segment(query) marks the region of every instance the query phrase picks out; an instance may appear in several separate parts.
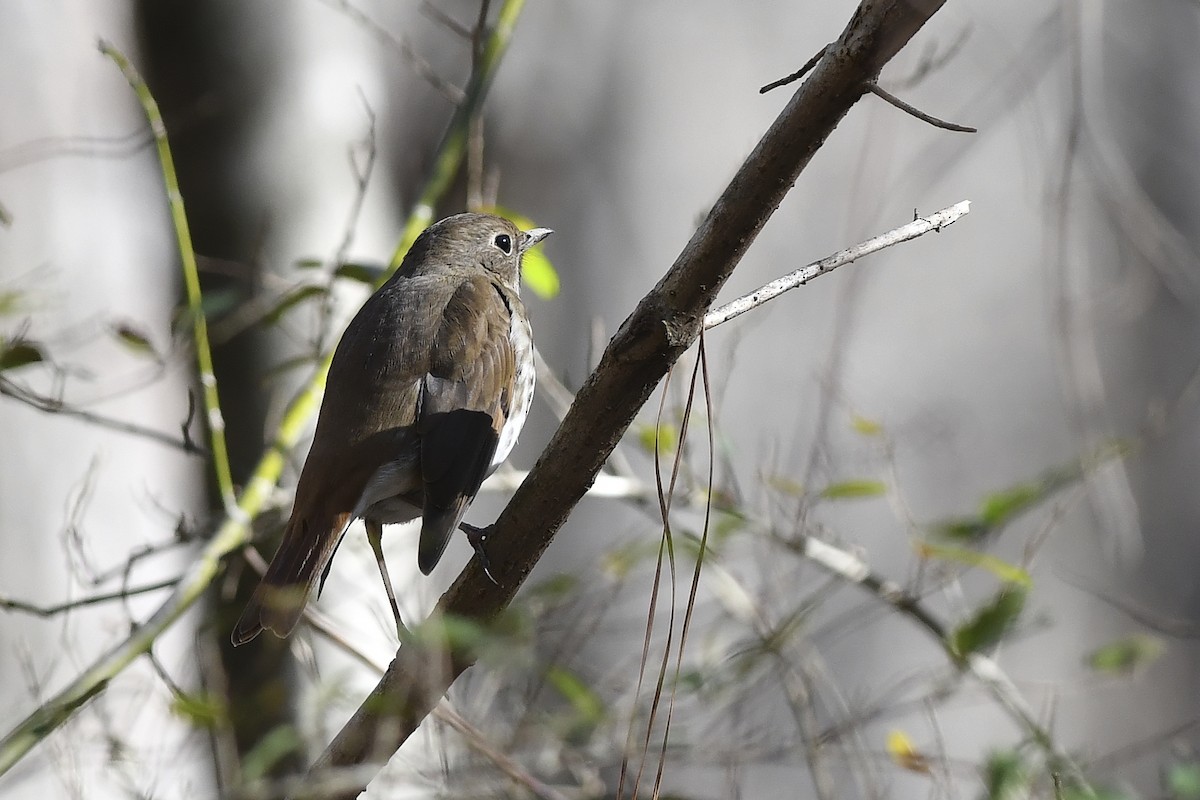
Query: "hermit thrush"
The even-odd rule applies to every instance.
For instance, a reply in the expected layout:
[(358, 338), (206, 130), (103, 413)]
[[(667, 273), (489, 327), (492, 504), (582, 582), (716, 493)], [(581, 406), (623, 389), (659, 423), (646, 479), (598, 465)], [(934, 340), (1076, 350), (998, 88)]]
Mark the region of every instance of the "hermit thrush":
[(417, 565), (426, 575), (434, 568), (484, 479), (510, 454), (525, 420), (534, 392), (534, 363), (530, 324), (518, 293), (522, 254), (551, 232), (543, 227), (523, 232), (507, 220), (486, 214), (457, 214), (434, 224), (418, 237), (397, 272), (363, 305), (346, 330), (334, 354), (311, 448), (298, 481), (293, 510), (277, 552), (231, 636), (235, 645), (249, 642), (266, 627), (281, 637), (293, 631), (313, 586), (324, 579), (331, 559), (351, 521), (363, 517), (394, 612), (398, 614), (379, 543), (382, 524), (422, 519)]

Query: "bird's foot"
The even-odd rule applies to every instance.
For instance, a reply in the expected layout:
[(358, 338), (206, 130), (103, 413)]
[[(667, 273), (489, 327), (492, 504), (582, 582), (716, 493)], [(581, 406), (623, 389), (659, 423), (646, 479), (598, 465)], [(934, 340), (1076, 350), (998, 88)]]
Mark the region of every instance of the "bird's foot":
[(485, 544), (494, 526), (491, 525), (481, 528), (462, 522), (460, 526), (465, 533), (485, 574), (491, 582), (497, 586), (500, 585), (490, 570), (490, 561), (485, 548)]

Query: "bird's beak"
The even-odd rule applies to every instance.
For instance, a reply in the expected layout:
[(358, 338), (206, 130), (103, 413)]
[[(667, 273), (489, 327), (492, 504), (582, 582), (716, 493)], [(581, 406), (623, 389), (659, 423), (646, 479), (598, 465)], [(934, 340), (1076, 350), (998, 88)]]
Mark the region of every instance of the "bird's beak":
[(547, 228), (535, 228), (524, 232), (523, 231), (524, 241), (522, 248), (522, 252), (531, 248), (540, 242), (554, 231)]

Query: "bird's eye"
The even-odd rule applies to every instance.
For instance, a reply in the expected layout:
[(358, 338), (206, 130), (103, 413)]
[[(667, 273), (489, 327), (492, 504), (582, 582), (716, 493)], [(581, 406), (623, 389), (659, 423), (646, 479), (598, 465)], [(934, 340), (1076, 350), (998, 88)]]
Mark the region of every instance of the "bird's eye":
[(498, 234), (494, 240), (494, 244), (506, 254), (510, 254), (512, 247), (512, 241), (510, 236), (506, 234)]

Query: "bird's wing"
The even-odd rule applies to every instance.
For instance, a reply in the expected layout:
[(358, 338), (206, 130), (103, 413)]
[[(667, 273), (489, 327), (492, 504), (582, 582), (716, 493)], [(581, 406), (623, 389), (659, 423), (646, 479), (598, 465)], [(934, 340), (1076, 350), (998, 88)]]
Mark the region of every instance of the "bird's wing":
[(418, 430), (421, 440), (421, 471), (425, 486), (424, 509), (417, 564), (425, 575), (437, 564), (465, 511), (486, 476), (510, 407), (515, 383), (516, 363), (510, 336), (512, 308), (505, 292), (490, 280), (482, 277), (464, 281), (446, 304), (442, 325), (433, 338), (429, 371), (422, 383), (418, 414)]
[[(293, 510), (277, 552), (235, 629), (233, 640), (238, 644), (251, 640), (265, 627), (284, 637), (294, 628), (315, 585), (325, 572), (370, 478), (382, 464), (396, 464), (395, 484), (404, 483), (403, 455), (416, 450), (415, 416), (422, 376), (428, 371), (428, 340), (423, 340), (411, 309), (380, 292), (370, 298), (347, 328), (333, 359), (313, 441), (298, 482)], [(396, 286), (397, 296), (418, 302), (430, 292)], [(420, 496), (414, 456), (411, 473), (413, 490)]]

